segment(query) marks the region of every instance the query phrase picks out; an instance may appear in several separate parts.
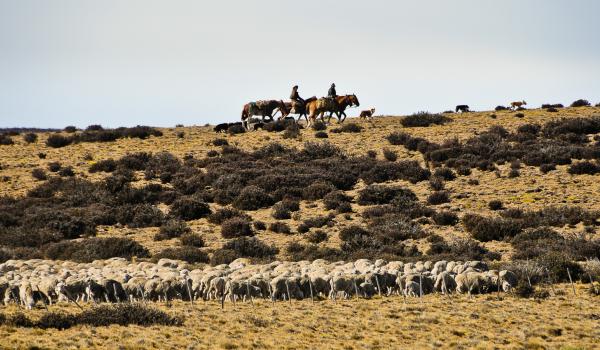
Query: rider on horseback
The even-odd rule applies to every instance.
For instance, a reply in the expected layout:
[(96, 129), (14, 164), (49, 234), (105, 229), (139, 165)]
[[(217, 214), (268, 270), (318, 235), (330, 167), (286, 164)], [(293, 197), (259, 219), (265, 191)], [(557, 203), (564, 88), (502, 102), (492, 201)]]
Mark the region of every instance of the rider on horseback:
[(305, 102), (305, 100), (300, 97), (298, 91), (298, 87), (296, 84), (294, 87), (293, 85), (292, 91), (290, 97), (291, 102), (292, 100), (292, 108), (295, 110), (297, 106), (304, 106)]
[(335, 83), (332, 83), (331, 86), (328, 91), (328, 95), (327, 97), (331, 98), (335, 98), (337, 95), (335, 87)]

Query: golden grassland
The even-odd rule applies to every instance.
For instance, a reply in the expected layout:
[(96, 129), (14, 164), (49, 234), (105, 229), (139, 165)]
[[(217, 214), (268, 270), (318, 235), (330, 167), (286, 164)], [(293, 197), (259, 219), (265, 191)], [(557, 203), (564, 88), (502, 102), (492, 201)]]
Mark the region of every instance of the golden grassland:
[[(446, 297), (428, 294), (422, 300), (397, 297), (351, 300), (338, 302), (320, 301), (313, 304), (308, 300), (273, 304), (263, 300), (250, 303), (227, 304), (222, 312), (217, 302), (196, 303), (193, 307), (178, 300), (171, 305), (154, 304), (170, 313), (183, 315), (186, 319), (184, 327), (163, 327), (115, 326), (94, 328), (79, 326), (66, 331), (0, 327), (0, 348), (123, 348), (127, 349), (148, 348), (221, 348), (228, 349), (261, 348), (285, 349), (306, 348), (362, 349), (415, 348), (505, 348), (518, 349), (569, 348), (600, 349), (600, 303), (598, 297), (589, 296), (584, 286), (578, 286), (577, 297), (573, 297), (568, 285), (558, 285), (556, 294), (545, 300), (520, 299), (506, 294), (501, 301), (496, 295)], [(91, 174), (87, 170), (93, 162), (109, 158), (118, 158), (130, 152), (170, 152), (179, 157), (190, 154), (198, 158), (215, 148), (210, 141), (224, 137), (233, 145), (249, 151), (273, 142), (301, 148), (305, 141), (316, 141), (313, 130), (302, 130), (300, 139), (283, 139), (282, 134), (260, 131), (237, 135), (214, 134), (211, 127), (192, 127), (161, 129), (165, 136), (146, 139), (123, 139), (107, 143), (80, 143), (57, 149), (47, 147), (45, 143), (48, 133), (39, 134), (38, 143), (26, 144), (20, 136), (13, 137), (16, 145), (0, 147), (0, 195), (21, 196), (40, 183), (30, 175), (33, 168), (47, 168), (48, 163), (57, 161), (66, 166), (73, 166), (77, 176), (98, 180), (107, 175), (101, 173)], [(499, 167), (501, 176), (475, 169), (470, 176), (463, 176), (445, 185), (452, 195), (452, 202), (439, 207), (460, 211), (461, 215), (469, 211), (491, 214), (486, 204), (493, 199), (499, 199), (508, 207), (536, 209), (551, 205), (579, 205), (588, 209), (600, 210), (600, 183), (598, 176), (568, 174), (564, 165), (545, 175), (537, 168), (523, 165), (520, 178), (509, 178), (507, 164)], [(454, 120), (448, 124), (423, 128), (402, 128), (399, 117), (377, 117), (373, 123), (350, 119), (366, 128), (359, 134), (329, 133), (329, 142), (338, 145), (348, 153), (358, 155), (374, 149), (382, 159), (382, 148), (396, 150), (400, 159), (422, 159), (421, 154), (388, 144), (385, 138), (392, 131), (402, 131), (437, 142), (454, 137), (464, 140), (496, 124), (512, 130), (525, 123), (541, 123), (563, 117), (600, 115), (600, 108), (562, 108), (558, 114), (541, 110), (526, 110), (523, 118), (517, 118), (514, 112), (482, 112), (448, 115)], [(128, 236), (140, 242), (153, 253), (171, 245), (178, 245), (177, 240), (154, 242), (153, 237), (158, 228), (133, 229), (121, 227), (99, 227), (98, 236)], [(221, 237), (219, 227), (200, 219), (188, 223), (193, 230), (203, 234), (208, 250), (220, 248), (224, 241)], [(337, 232), (341, 227), (359, 222), (361, 207), (353, 204), (355, 212), (348, 217), (337, 215), (337, 226), (328, 232), (329, 240), (321, 245), (338, 246)], [(261, 240), (280, 247), (279, 259), (285, 259), (284, 246), (291, 241), (304, 239), (299, 235), (282, 235), (267, 231), (257, 234)], [(324, 213), (323, 203), (302, 201), (299, 220), (285, 220), (294, 231), (302, 219)], [(466, 233), (461, 225), (443, 228), (425, 225), (426, 229), (447, 237), (465, 237)], [(397, 183), (412, 189), (423, 202), (431, 192), (428, 183), (412, 184), (398, 180)], [(510, 259), (510, 243), (488, 242), (485, 247), (503, 253), (502, 260)], [(270, 208), (249, 213), (256, 221), (273, 222)], [(59, 305), (49, 309), (77, 312), (75, 305)], [(559, 228), (562, 233), (582, 232), (583, 226)], [(14, 306), (0, 308), (0, 312), (13, 313), (19, 310)], [(31, 312), (34, 318), (46, 310), (39, 308)], [(40, 152), (46, 153), (46, 159), (38, 158)], [(479, 180), (479, 185), (472, 184), (469, 179)], [(86, 161), (86, 155), (92, 155), (93, 161)], [(355, 191), (365, 186), (360, 182)], [(183, 130), (184, 138), (176, 136)]]
[[(507, 295), (499, 297), (495, 294), (468, 296), (460, 295), (450, 298), (432, 294), (420, 299), (392, 296), (367, 300), (319, 301), (313, 303), (309, 300), (271, 303), (263, 300), (236, 304), (226, 303), (223, 311), (217, 301), (191, 304), (178, 301), (167, 307), (163, 302), (153, 304), (169, 313), (185, 316), (185, 324), (180, 327), (152, 326), (119, 326), (99, 327), (77, 326), (67, 330), (0, 327), (0, 348), (55, 348), (68, 349), (83, 348), (134, 349), (384, 349), (472, 348), (479, 349), (592, 349), (600, 347), (600, 304), (597, 297), (590, 296), (582, 285), (577, 287), (577, 296), (573, 296), (570, 285), (555, 285), (555, 295), (545, 300), (522, 299)], [(53, 311), (59, 310), (74, 313), (80, 311), (73, 305), (50, 306)], [(37, 309), (28, 314), (35, 320), (45, 309)], [(11, 313), (19, 311), (14, 305), (4, 311)]]
[[(162, 129), (164, 137), (151, 137), (145, 140), (133, 139), (123, 139), (106, 143), (79, 143), (56, 149), (47, 147), (44, 142), (50, 133), (40, 133), (38, 143), (26, 144), (20, 136), (14, 137), (15, 146), (0, 146), (0, 195), (21, 196), (40, 183), (31, 176), (31, 171), (35, 168), (47, 169), (49, 163), (58, 161), (64, 166), (72, 166), (79, 177), (100, 180), (106, 175), (102, 173), (89, 174), (88, 169), (93, 162), (110, 158), (116, 159), (130, 152), (170, 152), (179, 157), (190, 154), (198, 158), (204, 157), (208, 151), (221, 149), (210, 143), (217, 138), (226, 138), (230, 144), (246, 150), (253, 150), (272, 142), (278, 142), (287, 146), (301, 148), (306, 141), (323, 141), (315, 138), (313, 130), (302, 130), (299, 139), (284, 139), (281, 133), (272, 133), (260, 131), (237, 135), (215, 134), (209, 125)], [(566, 166), (557, 166), (557, 170), (542, 174), (537, 167), (522, 166), (520, 177), (509, 179), (510, 164), (499, 165), (501, 177), (492, 172), (484, 172), (474, 169), (470, 176), (462, 176), (445, 184), (452, 195), (452, 202), (438, 206), (438, 209), (454, 210), (462, 214), (468, 212), (491, 213), (487, 206), (490, 200), (500, 199), (506, 207), (519, 207), (525, 209), (534, 209), (554, 205), (578, 205), (593, 210), (600, 210), (600, 202), (597, 195), (600, 191), (598, 176), (568, 174)], [(382, 149), (387, 148), (397, 152), (399, 159), (416, 159), (422, 161), (421, 153), (409, 151), (402, 146), (392, 146), (384, 138), (393, 131), (403, 131), (438, 143), (453, 137), (464, 140), (495, 125), (500, 125), (509, 130), (514, 130), (520, 125), (527, 123), (543, 123), (553, 119), (585, 116), (600, 115), (600, 108), (594, 107), (562, 108), (559, 113), (551, 113), (541, 109), (523, 110), (524, 118), (518, 118), (510, 111), (451, 114), (452, 122), (428, 127), (404, 128), (400, 125), (400, 117), (379, 117), (372, 123), (349, 117), (346, 122), (356, 122), (365, 128), (361, 133), (329, 133), (328, 141), (344, 149), (348, 154), (363, 155), (370, 150), (377, 151), (379, 158), (383, 158)], [(128, 236), (140, 242), (153, 253), (178, 243), (177, 239), (157, 242), (152, 239), (158, 228), (132, 229), (112, 226), (99, 228), (99, 236)], [(202, 234), (209, 250), (220, 248), (225, 241), (220, 235), (220, 227), (201, 219), (188, 222), (193, 231)], [(349, 218), (344, 215), (336, 215), (337, 225), (328, 232), (329, 239), (320, 245), (338, 247), (337, 231), (345, 226), (360, 222), (361, 206), (353, 205), (354, 212)], [(283, 220), (294, 230), (305, 218), (324, 213), (322, 201), (308, 202), (302, 201), (299, 220)], [(299, 239), (298, 235), (282, 235), (267, 231), (259, 234), (260, 238), (280, 248), (279, 259), (285, 259), (283, 247), (292, 241)], [(450, 227), (424, 226), (428, 229), (446, 238), (467, 236), (461, 225)], [(413, 184), (403, 181), (394, 182), (409, 188), (415, 192), (421, 201), (425, 201), (431, 190), (427, 182)], [(503, 260), (510, 259), (511, 245), (501, 242), (489, 242), (484, 244), (489, 249), (502, 253)], [(274, 222), (270, 208), (251, 212), (253, 219), (269, 223)], [(565, 234), (583, 231), (583, 226), (563, 227), (558, 230)], [(140, 186), (146, 183), (141, 172), (136, 184)], [(351, 193), (359, 191), (364, 185), (361, 181)], [(46, 153), (46, 160), (38, 157), (39, 152)], [(176, 135), (180, 132), (185, 133), (182, 139)], [(479, 184), (472, 184), (471, 179), (477, 180)], [(416, 242), (421, 248), (424, 242)], [(90, 155), (92, 160), (84, 160)]]

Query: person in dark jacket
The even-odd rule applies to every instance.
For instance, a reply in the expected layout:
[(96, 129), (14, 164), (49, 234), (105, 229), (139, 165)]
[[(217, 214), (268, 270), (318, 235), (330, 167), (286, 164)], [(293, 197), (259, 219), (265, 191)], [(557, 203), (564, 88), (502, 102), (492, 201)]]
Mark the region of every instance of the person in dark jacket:
[(328, 97), (333, 98), (335, 98), (337, 95), (335, 87), (335, 83), (332, 83), (331, 86), (328, 91)]
[(292, 105), (293, 107), (300, 106), (304, 105), (305, 101), (305, 100), (300, 97), (298, 91), (298, 87), (296, 84), (294, 87), (293, 85), (292, 91), (290, 97), (291, 102), (292, 100)]

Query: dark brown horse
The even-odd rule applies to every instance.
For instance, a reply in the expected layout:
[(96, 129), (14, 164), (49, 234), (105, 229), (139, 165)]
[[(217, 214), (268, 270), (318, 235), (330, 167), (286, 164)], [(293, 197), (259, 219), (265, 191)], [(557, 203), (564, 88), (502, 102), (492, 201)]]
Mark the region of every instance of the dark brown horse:
[(351, 95), (338, 96), (333, 99), (329, 98), (321, 98), (306, 104), (306, 109), (308, 116), (308, 125), (312, 125), (318, 116), (323, 120), (323, 115), (329, 111), (328, 124), (334, 112), (341, 124), (346, 118), (345, 109), (350, 106), (361, 106), (355, 94)]
[(279, 110), (283, 114), (286, 109), (284, 102), (281, 100), (265, 100), (261, 101), (251, 102), (244, 105), (241, 115), (241, 119), (244, 126), (248, 128), (247, 121), (253, 116), (261, 116), (263, 122), (265, 121), (265, 117), (269, 117), (272, 122), (274, 114), (274, 111)]

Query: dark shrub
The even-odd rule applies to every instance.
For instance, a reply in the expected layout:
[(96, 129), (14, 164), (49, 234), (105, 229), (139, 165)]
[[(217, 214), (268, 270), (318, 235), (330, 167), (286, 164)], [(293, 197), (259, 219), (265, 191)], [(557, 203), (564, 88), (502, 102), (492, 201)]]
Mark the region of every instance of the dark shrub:
[(230, 241), (224, 244), (223, 248), (229, 250), (234, 251), (238, 257), (261, 258), (269, 258), (277, 254), (280, 251), (274, 246), (270, 246), (266, 244), (260, 240), (254, 237), (250, 238), (246, 237), (241, 237)]
[(327, 132), (323, 131), (319, 131), (315, 133), (315, 137), (318, 138), (322, 138), (320, 139), (327, 138), (328, 138), (328, 136)]
[(446, 191), (437, 191), (430, 194), (427, 199), (427, 202), (432, 205), (437, 205), (450, 202), (450, 197), (448, 192)]
[(358, 199), (358, 204), (362, 205), (383, 204), (389, 204), (394, 198), (399, 197), (406, 201), (411, 202), (417, 201), (416, 195), (410, 190), (405, 188), (392, 186), (388, 186), (373, 184), (374, 185), (369, 185), (359, 192)]
[(402, 127), (426, 127), (435, 124), (439, 125), (444, 124), (451, 121), (451, 119), (443, 115), (439, 114), (431, 114), (427, 112), (420, 112), (403, 118), (401, 121)]
[(77, 324), (77, 316), (68, 314), (61, 312), (47, 312), (42, 315), (38, 321), (37, 320), (36, 326), (42, 329), (46, 329), (53, 328), (61, 330), (67, 329)]
[(583, 271), (580, 265), (575, 262), (567, 255), (562, 252), (550, 252), (545, 255), (538, 258), (537, 261), (539, 265), (546, 269), (554, 282), (569, 282), (569, 272), (571, 276), (571, 277), (574, 282), (583, 276)]
[(344, 194), (344, 192), (340, 191), (335, 191), (328, 193), (323, 199), (323, 201), (326, 209), (330, 210), (334, 210), (339, 208), (343, 203), (350, 203), (351, 199), (350, 197)]
[(7, 325), (13, 327), (33, 327), (35, 323), (31, 321), (26, 315), (19, 311), (13, 315), (10, 316), (6, 318), (5, 323)]
[(157, 261), (164, 258), (169, 259), (180, 260), (185, 261), (191, 263), (207, 263), (210, 261), (207, 253), (203, 252), (201, 249), (191, 246), (183, 246), (179, 247), (170, 247), (164, 249), (158, 253), (153, 255), (152, 260)]
[(229, 264), (239, 257), (237, 253), (235, 251), (228, 249), (218, 249), (214, 251), (212, 256), (210, 260), (210, 264), (214, 266), (224, 264)]
[(13, 145), (14, 143), (14, 142), (10, 136), (6, 134), (0, 134), (0, 145)]
[(441, 211), (433, 215), (433, 219), (436, 224), (439, 225), (449, 226), (453, 226), (457, 224), (459, 220), (458, 216), (454, 213), (449, 211)]
[(193, 247), (200, 248), (205, 246), (205, 243), (203, 239), (199, 234), (189, 232), (191, 233), (186, 233), (182, 234), (179, 238), (182, 245), (185, 246), (189, 246)]
[(282, 205), (285, 209), (286, 208), (290, 211), (294, 212), (299, 210), (300, 208), (300, 204), (299, 200), (292, 198), (286, 197), (278, 204)]
[(315, 217), (311, 217), (304, 220), (302, 224), (298, 226), (298, 232), (300, 233), (304, 233), (308, 232), (311, 228), (320, 228), (326, 225), (328, 225), (332, 223), (333, 216), (317, 216)]
[(217, 157), (219, 154), (219, 152), (215, 150), (210, 150), (207, 152), (207, 156), (212, 158), (213, 157)]
[(540, 171), (545, 174), (551, 171), (556, 170), (556, 165), (554, 164), (544, 164), (540, 165)]
[(504, 106), (498, 105), (500, 106), (496, 106), (495, 109), (495, 111), (500, 111), (509, 110), (509, 108)]
[(224, 146), (229, 145), (228, 141), (225, 139), (221, 138), (218, 138), (214, 140), (213, 139), (212, 144), (215, 146)]
[(183, 197), (174, 201), (171, 205), (169, 214), (174, 217), (185, 221), (199, 219), (208, 216), (211, 212), (209, 205), (197, 199), (189, 197)]
[(281, 202), (276, 204), (273, 207), (272, 213), (272, 217), (278, 220), (283, 220), (292, 218), (291, 217), (291, 213), (289, 209), (284, 205)]
[(509, 172), (508, 177), (511, 178), (515, 178), (520, 176), (520, 173), (518, 169), (511, 169)]
[(62, 130), (65, 132), (69, 133), (73, 133), (77, 131), (77, 128), (74, 126), (67, 126)]
[(106, 238), (90, 238), (77, 241), (65, 241), (49, 244), (46, 249), (46, 258), (54, 260), (71, 260), (81, 262), (91, 262), (94, 260), (108, 259), (114, 257), (121, 257), (126, 259), (130, 259), (135, 256), (139, 258), (149, 257), (149, 253), (147, 249), (138, 243), (128, 238), (114, 237), (108, 237)]
[(322, 121), (316, 121), (312, 124), (311, 128), (316, 131), (322, 131), (327, 129), (327, 125)]
[(558, 109), (553, 107), (549, 107), (551, 108), (546, 109), (547, 112), (554, 113), (558, 112)]
[(307, 234), (306, 236), (306, 240), (311, 243), (317, 244), (321, 242), (326, 241), (328, 238), (327, 234), (324, 231), (320, 230), (314, 230), (316, 231)]
[(259, 187), (251, 185), (244, 188), (234, 200), (232, 204), (235, 208), (243, 210), (257, 210), (261, 208), (265, 208), (271, 206), (273, 202), (272, 198), (265, 191)]
[(286, 247), (286, 252), (288, 256), (291, 261), (298, 261), (305, 260), (312, 261), (318, 259), (324, 259), (330, 261), (335, 261), (344, 258), (341, 251), (337, 249), (326, 247), (320, 247), (315, 244), (303, 245), (297, 242), (290, 242)]
[(86, 129), (86, 131), (101, 131), (105, 129), (100, 125), (94, 124), (93, 125), (89, 125)]
[(112, 172), (116, 169), (117, 165), (117, 162), (113, 159), (105, 159), (107, 160), (102, 160), (95, 163), (90, 166), (89, 171), (90, 173), (101, 172), (99, 171), (106, 172)]
[(300, 129), (298, 125), (299, 124), (292, 124), (288, 126), (287, 126), (282, 136), (285, 139), (295, 139), (299, 137), (300, 137)]
[(582, 162), (575, 163), (571, 165), (568, 169), (569, 173), (574, 175), (577, 174), (577, 175), (586, 174), (592, 175), (596, 174), (600, 172), (600, 166), (595, 162), (586, 161), (582, 161)]
[(443, 179), (439, 177), (433, 176), (432, 176), (429, 181), (430, 187), (435, 191), (440, 191), (444, 189), (445, 185), (445, 183)]
[(358, 133), (362, 131), (363, 129), (360, 125), (352, 123), (346, 123), (348, 124), (344, 124), (340, 127), (333, 130), (331, 130), (331, 132), (338, 133)]
[(496, 218), (489, 218), (473, 214), (466, 214), (462, 220), (466, 230), (470, 233), (472, 237), (480, 241), (485, 242), (495, 240), (501, 240), (505, 238), (509, 238), (514, 236), (520, 232), (522, 228), (519, 222), (510, 219)]
[(503, 209), (503, 203), (499, 200), (493, 200), (488, 203), (489, 210), (494, 210), (494, 211)]
[(541, 129), (540, 125), (536, 124), (527, 123), (527, 124), (520, 125), (517, 129), (518, 134), (519, 133), (523, 133), (537, 135)]
[(47, 177), (46, 173), (43, 169), (39, 168), (36, 168), (32, 170), (32, 176), (36, 179), (42, 181), (47, 179)]
[(372, 167), (361, 174), (361, 177), (367, 184), (378, 183), (394, 180), (405, 180), (413, 183), (428, 180), (431, 174), (429, 170), (422, 168), (417, 161), (411, 161), (405, 160), (403, 161), (382, 163), (384, 162), (377, 163)]
[(470, 167), (466, 166), (461, 166), (457, 168), (457, 173), (462, 176), (467, 176), (471, 174), (472, 172)]
[(383, 150), (383, 154), (385, 159), (392, 162), (396, 161), (398, 157), (396, 152), (392, 150), (385, 148)]
[(227, 132), (228, 133), (232, 135), (237, 134), (241, 134), (246, 132), (246, 129), (240, 124), (235, 124), (228, 127)]
[(221, 234), (223, 238), (233, 238), (245, 236), (253, 236), (254, 234), (249, 220), (239, 217), (235, 217), (230, 219), (225, 220), (221, 225)]
[(331, 192), (335, 190), (335, 187), (330, 183), (321, 181), (317, 181), (312, 183), (303, 190), (303, 199), (308, 200), (315, 200), (322, 199), (326, 195)]
[(390, 144), (395, 145), (402, 145), (406, 144), (411, 137), (409, 134), (401, 132), (394, 132), (390, 134), (386, 137), (386, 138)]
[(176, 134), (177, 138), (184, 138), (185, 134), (183, 131), (178, 131)]
[(258, 231), (262, 231), (266, 230), (266, 224), (264, 222), (260, 221), (254, 221), (253, 223), (254, 229)]
[(451, 181), (455, 179), (456, 178), (456, 174), (449, 168), (444, 167), (442, 168), (438, 168), (434, 171), (433, 176), (441, 178), (447, 181)]
[(27, 143), (33, 143), (37, 142), (38, 137), (37, 134), (33, 133), (27, 133), (23, 136), (23, 140)]
[(363, 236), (368, 237), (366, 236), (371, 236), (371, 233), (367, 230), (361, 227), (356, 225), (352, 225), (352, 226), (345, 227), (340, 230), (339, 234), (339, 238), (343, 241), (350, 241), (359, 237)]
[(251, 220), (250, 216), (239, 210), (232, 208), (221, 208), (209, 215), (207, 219), (211, 223), (218, 225), (222, 224), (225, 220), (230, 219), (236, 217), (240, 217), (249, 221)]
[(39, 153), (38, 154), (38, 158), (41, 159), (46, 159), (46, 155), (47, 157), (46, 153), (41, 152)]
[(60, 134), (51, 134), (46, 141), (46, 145), (49, 147), (55, 148), (59, 148), (64, 147), (71, 144), (74, 140), (70, 137), (66, 137)]
[(78, 323), (89, 325), (95, 327), (109, 326), (114, 324), (123, 326), (127, 326), (131, 324), (142, 326), (160, 325), (169, 326), (179, 326), (183, 325), (183, 318), (179, 317), (173, 317), (158, 309), (147, 306), (143, 304), (131, 303), (120, 303), (116, 304), (103, 304), (84, 311), (77, 316)]
[(302, 156), (308, 159), (321, 159), (334, 157), (338, 157), (345, 158), (344, 154), (340, 148), (332, 144), (327, 141), (321, 142), (306, 142), (303, 149), (300, 154)]
[(497, 253), (494, 253), (489, 251), (474, 240), (466, 238), (467, 239), (456, 239), (450, 242), (449, 246), (450, 248), (450, 253), (454, 256), (458, 258), (457, 260), (499, 260), (501, 256)]
[(370, 150), (366, 152), (367, 157), (368, 157), (372, 159), (376, 159), (377, 157), (377, 152), (373, 150)]
[(587, 107), (591, 105), (590, 102), (584, 99), (579, 99), (573, 102), (572, 102), (570, 106), (573, 107)]
[(132, 206), (124, 206), (119, 208), (118, 217), (119, 223), (126, 224), (133, 228), (154, 227), (160, 226), (164, 221), (164, 215), (160, 209), (150, 204), (143, 203)]
[(72, 166), (66, 166), (68, 167), (61, 168), (58, 172), (58, 174), (62, 177), (73, 177), (75, 174), (73, 169)]
[(170, 220), (163, 224), (160, 228), (158, 233), (154, 236), (154, 240), (157, 241), (175, 238), (191, 232), (191, 229), (187, 225), (185, 221), (175, 220)]
[(269, 230), (276, 233), (291, 234), (290, 226), (283, 222), (277, 221), (275, 222), (270, 224), (269, 226)]
[(524, 118), (525, 115), (522, 113), (516, 113), (514, 116), (517, 118)]

